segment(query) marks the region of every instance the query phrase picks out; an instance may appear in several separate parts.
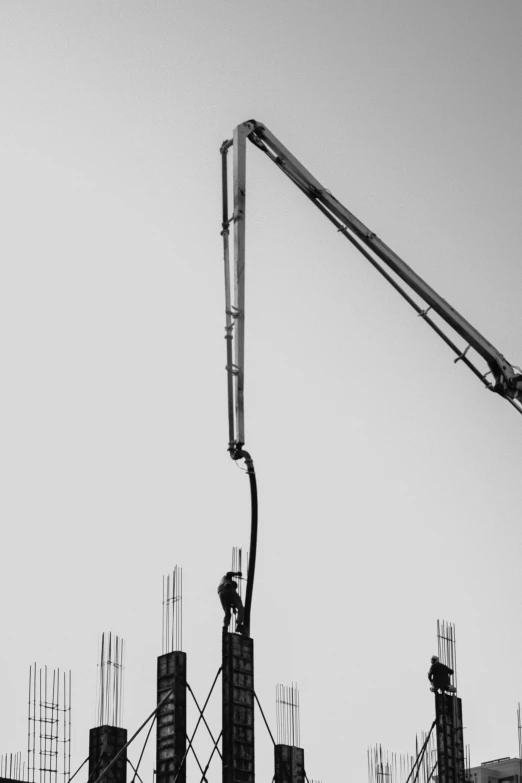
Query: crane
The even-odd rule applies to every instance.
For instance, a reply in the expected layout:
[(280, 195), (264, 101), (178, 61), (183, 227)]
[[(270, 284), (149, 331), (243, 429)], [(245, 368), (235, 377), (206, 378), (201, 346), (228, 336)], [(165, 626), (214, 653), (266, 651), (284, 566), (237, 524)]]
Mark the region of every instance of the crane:
[[(257, 489), (253, 458), (245, 449), (244, 383), (245, 325), (245, 238), (246, 144), (247, 140), (263, 152), (303, 193), (393, 287), (450, 348), (456, 355), (455, 362), (461, 362), (470, 369), (485, 387), (501, 396), (522, 414), (522, 370), (508, 361), (483, 335), (429, 285), (373, 232), (368, 228), (320, 183), (262, 123), (252, 119), (234, 128), (233, 137), (221, 145), (223, 214), (222, 229), (225, 276), (226, 339), (229, 437), (228, 450), (233, 461), (244, 459), (250, 481), (252, 501), (252, 516), (249, 569), (245, 603), (245, 634), (249, 634), (257, 533)], [(228, 152), (231, 147), (233, 151), (233, 212), (229, 217)], [(483, 370), (477, 365), (477, 359), (470, 350), (486, 363), (487, 369)], [(233, 247), (232, 258), (230, 251), (230, 226), (233, 226)], [(444, 329), (432, 318), (434, 313), (446, 324)], [(467, 343), (462, 349), (455, 342), (457, 336)], [(421, 299), (423, 306), (417, 302), (413, 295)]]

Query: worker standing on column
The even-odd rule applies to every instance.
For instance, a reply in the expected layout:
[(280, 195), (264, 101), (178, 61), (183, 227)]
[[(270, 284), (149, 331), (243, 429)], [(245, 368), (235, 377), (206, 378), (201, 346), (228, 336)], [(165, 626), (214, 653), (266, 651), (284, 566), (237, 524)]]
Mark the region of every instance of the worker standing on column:
[(236, 631), (242, 634), (244, 618), (244, 609), (241, 598), (238, 592), (238, 586), (233, 577), (242, 577), (242, 572), (227, 572), (220, 581), (217, 590), (225, 615), (223, 625), (225, 629), (229, 628), (232, 610), (237, 615), (236, 620)]
[(446, 692), (455, 693), (457, 688), (450, 684), (450, 676), (454, 673), (452, 669), (441, 663), (438, 656), (431, 656), (431, 666), (428, 674), (428, 678), (432, 684), (431, 691), (435, 693), (439, 691), (442, 693)]

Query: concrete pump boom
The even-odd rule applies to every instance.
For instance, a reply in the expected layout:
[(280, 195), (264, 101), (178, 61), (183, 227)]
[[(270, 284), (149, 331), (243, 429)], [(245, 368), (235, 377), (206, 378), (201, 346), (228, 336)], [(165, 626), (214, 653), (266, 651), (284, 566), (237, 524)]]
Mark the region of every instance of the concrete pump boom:
[[(227, 371), (228, 387), (229, 451), (233, 460), (245, 459), (251, 490), (251, 528), (248, 572), (245, 603), (244, 635), (250, 636), (250, 619), (256, 558), (258, 513), (256, 477), (252, 457), (245, 449), (244, 412), (245, 284), (245, 221), (246, 143), (247, 138), (271, 159), (380, 273), (454, 352), (457, 356), (455, 362), (462, 361), (481, 381), (487, 388), (498, 393), (522, 414), (522, 370), (510, 364), (503, 355), (398, 256), (318, 182), (263, 124), (252, 120), (235, 127), (233, 140), (225, 141), (221, 147), (222, 161), (223, 211), (222, 229), (225, 271)], [(229, 208), (227, 152), (233, 147), (233, 214), (229, 217)], [(453, 336), (432, 319), (430, 311), (436, 313), (454, 333), (466, 341), (467, 346), (463, 349), (455, 344)], [(489, 371), (481, 371), (468, 356), (469, 349), (473, 349), (487, 364)], [(233, 252), (230, 258), (229, 237), (231, 224), (233, 227)], [(423, 308), (411, 297), (412, 291), (428, 306)]]
[[(224, 142), (221, 148), (223, 168), (223, 231), (225, 266), (227, 362), (229, 419), (229, 451), (233, 459), (241, 458), (245, 441), (244, 420), (245, 244), (246, 139), (248, 139), (268, 156), (388, 281), (457, 355), (456, 361), (462, 361), (489, 389), (503, 396), (522, 414), (522, 371), (508, 362), (502, 354), (381, 240), (333, 196), (284, 146), (262, 123), (252, 120), (236, 127), (232, 140)], [(228, 203), (227, 151), (233, 147), (233, 215), (229, 218)], [(466, 341), (468, 347), (460, 348), (453, 341), (453, 336), (442, 329), (428, 314), (432, 310), (458, 335)], [(482, 372), (467, 355), (470, 348), (480, 355), (488, 365), (489, 371)], [(233, 224), (233, 256), (231, 261), (229, 251), (229, 226)], [(411, 296), (410, 292), (417, 294), (428, 307), (424, 310)], [(405, 290), (395, 278), (400, 279), (410, 290)], [(382, 265), (388, 267), (395, 276), (391, 275)]]

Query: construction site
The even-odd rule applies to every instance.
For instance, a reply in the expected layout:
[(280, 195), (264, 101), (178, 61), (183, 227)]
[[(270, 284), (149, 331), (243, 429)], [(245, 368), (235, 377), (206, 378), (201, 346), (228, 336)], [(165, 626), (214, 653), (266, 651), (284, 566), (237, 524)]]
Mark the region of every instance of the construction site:
[[(127, 726), (124, 718), (126, 651), (125, 639), (109, 630), (100, 637), (97, 671), (96, 719), (80, 750), (75, 750), (84, 760), (78, 765), (71, 765), (72, 726), (75, 720), (74, 673), (34, 663), (29, 667), (27, 689), (27, 748), (2, 754), (0, 761), (0, 783), (195, 783), (253, 783), (256, 779), (274, 783), (313, 783), (323, 779), (315, 755), (313, 768), (308, 767), (305, 741), (301, 740), (301, 696), (297, 683), (269, 684), (256, 656), (255, 607), (258, 535), (264, 524), (262, 494), (245, 430), (245, 354), (249, 354), (245, 333), (246, 304), (245, 289), (247, 205), (247, 144), (262, 151), (335, 228), (417, 315), (419, 327), (428, 326), (452, 356), (453, 363), (472, 371), (473, 379), (493, 395), (495, 404), (510, 406), (513, 417), (522, 412), (522, 370), (505, 358), (499, 350), (324, 187), (262, 123), (252, 120), (239, 125), (221, 147), (222, 236), (225, 286), (225, 344), (229, 458), (245, 475), (242, 499), (249, 502), (241, 514), (244, 546), (236, 546), (225, 529), (221, 537), (231, 553), (229, 565), (221, 563), (222, 581), (215, 580), (216, 621), (206, 632), (214, 645), (220, 637), (221, 657), (207, 661), (216, 673), (208, 689), (202, 689), (183, 644), (194, 623), (184, 611), (183, 568), (179, 562), (162, 580), (161, 613), (161, 654), (146, 662), (150, 672), (155, 667), (156, 691), (141, 722)], [(367, 783), (519, 783), (522, 776), (522, 726), (518, 710), (518, 757), (503, 757), (471, 766), (472, 749), (466, 742), (467, 714), (458, 690), (456, 629), (454, 623), (433, 618), (433, 648), (425, 651), (425, 662), (434, 653), (424, 681), (433, 708), (431, 725), (420, 725), (407, 753), (391, 751), (367, 737)], [(319, 662), (309, 681), (321, 688), (325, 629), (314, 638)], [(276, 635), (262, 640), (262, 661), (279, 656)], [(269, 705), (262, 696), (268, 687), (275, 690), (275, 702)], [(318, 732), (322, 717), (317, 712), (308, 719)], [(351, 779), (339, 769), (338, 780)], [(257, 748), (263, 735), (262, 760)], [(322, 579), (319, 568), (313, 579)], [(321, 413), (310, 411), (310, 419)]]
[[(307, 775), (305, 751), (300, 740), (300, 699), (297, 685), (276, 685), (276, 725), (270, 726), (254, 686), (254, 640), (240, 629), (238, 610), (227, 616), (222, 635), (222, 660), (208, 693), (200, 704), (187, 678), (187, 656), (183, 649), (183, 570), (178, 567), (163, 579), (162, 616), (162, 653), (157, 659), (157, 704), (141, 725), (131, 732), (124, 727), (123, 716), (125, 649), (124, 641), (110, 632), (101, 636), (96, 707), (97, 721), (89, 733), (87, 756), (78, 768), (71, 772), (72, 673), (30, 666), (28, 690), (28, 751), (0, 756), (1, 783), (67, 783), (72, 779), (115, 783), (201, 781), (221, 780), (225, 783), (253, 783), (256, 776), (256, 732), (267, 732), (273, 747), (273, 783), (313, 783), (318, 780)], [(433, 656), (429, 677), (434, 698), (434, 718), (431, 726), (417, 734), (411, 753), (388, 752), (380, 743), (367, 748), (368, 783), (519, 783), (522, 766), (522, 752), (517, 758), (503, 757), (472, 767), (470, 749), (464, 740), (462, 701), (457, 694), (456, 634), (453, 624), (437, 621), (437, 656)], [(221, 706), (221, 721), (213, 722), (206, 709), (214, 693)], [(233, 548), (231, 574), (241, 574), (242, 550)], [(142, 763), (149, 742), (154, 749), (152, 774)], [(209, 755), (201, 755), (201, 733), (212, 742)], [(522, 724), (519, 704), (517, 716), (519, 747), (522, 751)], [(239, 582), (236, 605), (242, 607), (243, 591)], [(187, 702), (192, 701), (192, 724), (188, 719)]]

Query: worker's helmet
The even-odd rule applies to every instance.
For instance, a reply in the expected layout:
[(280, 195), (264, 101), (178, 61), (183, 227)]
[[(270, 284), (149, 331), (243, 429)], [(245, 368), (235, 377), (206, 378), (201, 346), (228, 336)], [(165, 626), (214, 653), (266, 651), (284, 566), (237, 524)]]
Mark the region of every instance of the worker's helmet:
[(434, 654), (431, 658), (431, 663), (434, 663), (439, 661), (439, 657), (435, 655)]

